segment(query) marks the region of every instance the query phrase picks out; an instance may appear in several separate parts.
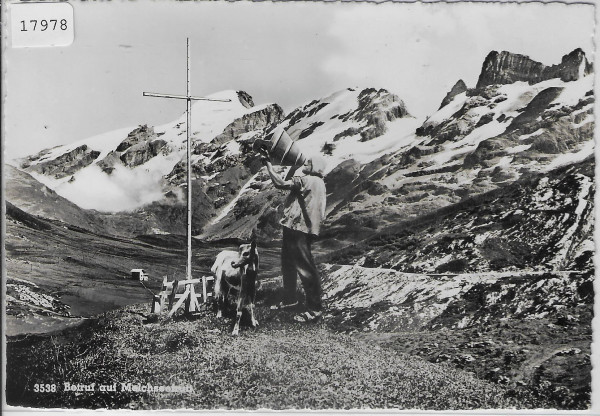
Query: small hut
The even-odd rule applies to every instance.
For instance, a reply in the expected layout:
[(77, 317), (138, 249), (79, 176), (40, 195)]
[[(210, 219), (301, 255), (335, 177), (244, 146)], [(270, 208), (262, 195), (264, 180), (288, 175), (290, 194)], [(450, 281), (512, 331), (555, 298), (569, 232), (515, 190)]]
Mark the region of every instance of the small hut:
[(132, 269), (131, 272), (131, 279), (135, 280), (144, 281), (148, 281), (148, 276), (144, 270), (142, 269)]

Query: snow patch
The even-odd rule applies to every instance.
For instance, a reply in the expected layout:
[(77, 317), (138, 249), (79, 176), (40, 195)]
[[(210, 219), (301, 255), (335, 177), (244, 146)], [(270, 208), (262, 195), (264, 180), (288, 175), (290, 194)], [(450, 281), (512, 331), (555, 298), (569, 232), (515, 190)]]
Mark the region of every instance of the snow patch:
[(586, 92), (594, 89), (594, 75), (590, 74), (575, 81), (563, 82), (562, 85), (564, 88), (561, 93), (552, 103), (553, 103), (569, 106), (575, 106), (585, 96)]
[(258, 172), (249, 179), (244, 185), (236, 196), (221, 212), (218, 216), (211, 221), (211, 225), (217, 224), (221, 220), (234, 208), (241, 196), (249, 190), (251, 185), (254, 181), (260, 172)]
[(594, 140), (588, 140), (582, 145), (578, 151), (570, 153), (561, 154), (557, 156), (547, 165), (545, 167), (544, 171), (549, 171), (561, 166), (567, 165), (568, 164), (580, 162), (594, 154), (595, 143)]
[(541, 128), (530, 134), (521, 135), (519, 138), (519, 140), (525, 140), (539, 135), (545, 132), (545, 129), (541, 129)]
[(510, 154), (514, 154), (522, 152), (528, 150), (531, 146), (531, 144), (527, 145), (519, 145), (505, 149), (506, 153)]

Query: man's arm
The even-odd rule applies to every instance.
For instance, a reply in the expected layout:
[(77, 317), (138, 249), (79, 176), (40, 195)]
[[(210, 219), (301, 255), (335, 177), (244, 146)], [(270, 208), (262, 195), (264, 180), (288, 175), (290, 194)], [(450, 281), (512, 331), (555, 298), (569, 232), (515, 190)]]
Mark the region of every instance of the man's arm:
[(293, 182), (290, 180), (287, 181), (283, 179), (275, 172), (271, 163), (269, 160), (263, 159), (263, 162), (265, 165), (275, 188), (280, 189), (287, 190), (291, 190), (294, 186)]

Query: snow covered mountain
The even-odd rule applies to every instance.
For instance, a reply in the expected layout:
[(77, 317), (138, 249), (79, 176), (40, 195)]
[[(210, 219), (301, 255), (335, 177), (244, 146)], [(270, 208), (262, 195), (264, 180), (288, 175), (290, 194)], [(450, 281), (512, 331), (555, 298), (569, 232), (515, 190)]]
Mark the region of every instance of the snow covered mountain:
[[(306, 153), (321, 152), (328, 159), (329, 170), (346, 160), (354, 158), (364, 163), (407, 146), (414, 137), (414, 130), (423, 121), (410, 117), (401, 99), (385, 90), (366, 89), (361, 91), (347, 89), (320, 100), (314, 101), (294, 111), (283, 120), (283, 112), (277, 104), (254, 106), (248, 93), (231, 91), (215, 94), (211, 98), (231, 98), (231, 103), (195, 103), (192, 108), (194, 231), (205, 235), (216, 225), (227, 230), (216, 237), (244, 237), (256, 226), (256, 222), (244, 225), (243, 230), (226, 225), (232, 216), (244, 211), (244, 207), (236, 205), (266, 185), (264, 173), (256, 155), (251, 151), (252, 139), (281, 121)], [(19, 161), (18, 167), (61, 196), (83, 208), (119, 214), (105, 219), (105, 223), (112, 223), (111, 230), (120, 228), (134, 232), (184, 232), (185, 220), (185, 121), (184, 117), (158, 127), (143, 125), (133, 129), (123, 129), (44, 151)], [(143, 219), (143, 225), (125, 225), (135, 216)], [(268, 191), (262, 193), (257, 202), (269, 195)]]
[(372, 88), (360, 90), (349, 88), (322, 99), (313, 101), (295, 110), (281, 124), (305, 152), (319, 152), (328, 162), (328, 172), (344, 160), (353, 159), (361, 163), (367, 163), (383, 154), (396, 151), (408, 145), (413, 138), (415, 129), (421, 122), (410, 115), (403, 101), (397, 96), (384, 89), (377, 90)]
[[(166, 181), (166, 177), (172, 177), (186, 155), (185, 113), (180, 118), (164, 125), (153, 127), (145, 125), (134, 128), (121, 129), (82, 140), (78, 142), (45, 150), (20, 162), (20, 167), (59, 194), (83, 208), (105, 211), (129, 211), (162, 199), (170, 184), (179, 185), (178, 181)], [(259, 131), (267, 124), (278, 120), (283, 113), (278, 105), (254, 106), (250, 97), (245, 92), (225, 91), (208, 97), (219, 99), (231, 99), (230, 103), (199, 101), (192, 105), (192, 140), (194, 147), (193, 164), (204, 158), (198, 148), (213, 143), (217, 152), (223, 134), (228, 132), (233, 138)], [(230, 146), (229, 153), (235, 153), (235, 146)]]
[[(485, 60), (476, 87), (471, 89), (461, 80), (446, 94), (439, 109), (425, 120), (414, 118), (399, 97), (384, 89), (346, 89), (299, 107), (286, 116), (277, 104), (254, 106), (251, 96), (243, 92), (225, 91), (211, 97), (232, 99), (230, 103), (198, 102), (192, 106), (193, 150), (194, 233), (206, 239), (246, 238), (254, 234), (276, 237), (283, 194), (273, 188), (251, 147), (252, 141), (278, 124), (284, 127), (305, 153), (320, 153), (327, 161), (328, 215), (325, 230), (331, 237), (366, 236), (402, 221), (457, 203), (466, 198), (505, 186), (527, 176), (584, 160), (593, 153), (594, 106), (592, 66), (580, 49), (564, 56), (560, 64), (548, 66), (509, 52), (491, 52)], [(183, 114), (179, 119), (161, 126), (144, 125), (112, 132), (44, 151), (19, 161), (18, 167), (63, 197), (83, 208), (122, 213), (109, 219), (111, 226), (141, 233), (183, 232), (185, 223), (185, 118)]]
[[(26, 178), (34, 178), (58, 196), (76, 204), (80, 209), (94, 210), (97, 218), (93, 221), (82, 222), (81, 226), (96, 230), (94, 223), (104, 223), (105, 232), (126, 235), (153, 233), (184, 233), (186, 223), (185, 192), (186, 138), (185, 130), (186, 118), (184, 113), (177, 120), (156, 127), (145, 125), (113, 131), (66, 145), (44, 150), (35, 155), (14, 162), (17, 168), (28, 174)], [(240, 161), (245, 160), (241, 147), (244, 142), (267, 126), (281, 120), (284, 111), (276, 104), (254, 105), (252, 98), (244, 91), (224, 91), (209, 97), (230, 100), (230, 102), (197, 102), (192, 105), (192, 162), (194, 177), (193, 195), (195, 211), (194, 229), (199, 230), (208, 219), (215, 215), (220, 205), (226, 204), (241, 187), (237, 182), (246, 180), (251, 170)], [(34, 215), (44, 214), (42, 201), (32, 205), (29, 201), (34, 196), (27, 192), (11, 192), (11, 200), (15, 205), (27, 207), (26, 211)], [(80, 215), (73, 215), (71, 219), (60, 216), (64, 222), (77, 223)], [(6, 189), (19, 188), (19, 184), (9, 181)]]
[[(592, 66), (579, 49), (563, 57), (560, 65), (548, 66), (509, 52), (491, 52), (483, 64), (477, 87), (469, 88), (460, 80), (445, 97), (439, 110), (423, 121), (411, 117), (401, 100), (384, 90), (342, 91), (320, 100), (313, 101), (289, 114), (281, 124), (305, 151), (318, 152), (328, 160), (327, 190), (328, 200), (326, 232), (329, 237), (354, 239), (366, 236), (402, 221), (457, 203), (466, 198), (504, 186), (531, 175), (581, 161), (593, 154), (594, 106)], [(227, 213), (205, 229), (203, 236), (231, 237), (237, 234), (248, 236), (252, 227), (269, 229), (268, 235), (276, 230), (277, 206), (282, 199), (272, 190), (265, 175), (260, 174), (227, 209)]]
[[(334, 171), (340, 166), (349, 163), (358, 166), (369, 163), (386, 155), (409, 147), (416, 139), (415, 130), (423, 121), (411, 116), (400, 98), (386, 90), (369, 88), (360, 90), (350, 88), (335, 93), (327, 97), (309, 102), (290, 113), (279, 125), (285, 128), (302, 152), (308, 155), (318, 154), (327, 161), (326, 173)], [(247, 238), (254, 233), (265, 236), (275, 236), (280, 232), (277, 222), (280, 217), (284, 194), (274, 189), (265, 171), (261, 170), (245, 185), (235, 199), (228, 204), (217, 218), (213, 219), (205, 228), (202, 234), (203, 239), (239, 237)], [(330, 190), (339, 185), (336, 181), (329, 181), (328, 206), (332, 206), (333, 196)], [(288, 168), (280, 168), (282, 173)]]
[[(573, 60), (563, 58), (562, 71), (569, 74), (567, 82), (561, 78), (518, 80), (526, 77), (520, 72), (525, 68), (519, 59), (510, 60), (507, 52), (489, 55), (506, 57), (502, 62), (514, 62), (514, 67), (506, 63), (496, 68), (500, 75), (492, 77), (488, 58), (484, 64), (477, 88), (465, 89), (461, 80), (444, 99), (443, 106), (416, 129), (416, 137), (411, 139), (410, 146), (363, 165), (351, 163), (341, 165), (330, 174), (330, 182), (341, 182), (340, 178), (346, 178), (341, 192), (345, 198), (332, 209), (328, 218), (333, 227), (346, 227), (350, 224), (361, 224), (373, 228), (382, 228), (395, 222), (420, 215), (459, 202), (465, 198), (507, 185), (523, 177), (581, 161), (593, 154), (594, 113), (593, 78), (589, 64), (580, 54), (574, 53), (582, 59), (573, 61), (576, 69), (571, 70), (565, 63)], [(485, 84), (490, 79), (497, 79), (498, 84)]]

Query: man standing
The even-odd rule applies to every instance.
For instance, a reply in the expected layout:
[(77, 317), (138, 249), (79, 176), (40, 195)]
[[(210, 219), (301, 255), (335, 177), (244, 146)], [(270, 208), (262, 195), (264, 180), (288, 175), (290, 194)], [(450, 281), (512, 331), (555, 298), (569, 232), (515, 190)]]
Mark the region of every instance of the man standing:
[(296, 292), (297, 277), (300, 277), (306, 297), (306, 310), (293, 318), (299, 322), (309, 322), (318, 320), (322, 314), (322, 304), (321, 297), (322, 293), (320, 276), (311, 252), (311, 243), (319, 235), (321, 224), (325, 216), (326, 192), (323, 176), (325, 168), (325, 161), (319, 156), (309, 157), (302, 166), (303, 176), (294, 176), (289, 180), (282, 179), (274, 170), (268, 156), (263, 153), (261, 160), (266, 166), (271, 179), (276, 188), (291, 191), (285, 200), (283, 218), (280, 223), (283, 227), (283, 236), (281, 257), (283, 280), (283, 299), (281, 303), (272, 307), (272, 309), (283, 309), (296, 306), (298, 302)]

